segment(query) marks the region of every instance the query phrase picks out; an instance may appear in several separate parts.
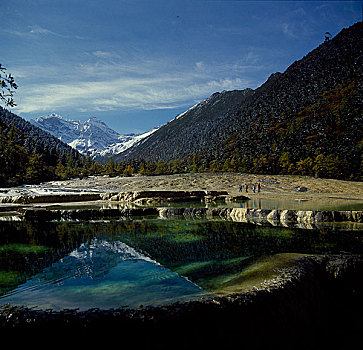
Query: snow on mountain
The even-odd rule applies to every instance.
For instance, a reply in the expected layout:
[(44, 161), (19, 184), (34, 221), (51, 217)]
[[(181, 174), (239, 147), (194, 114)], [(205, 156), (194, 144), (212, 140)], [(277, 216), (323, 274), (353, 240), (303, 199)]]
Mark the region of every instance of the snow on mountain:
[(100, 152), (100, 156), (106, 156), (110, 154), (117, 154), (122, 152), (131, 147), (135, 144), (138, 143), (145, 138), (150, 135), (158, 129), (159, 128), (153, 128), (153, 129), (149, 131), (142, 134), (134, 135), (120, 135), (119, 138), (119, 142), (116, 143), (109, 146), (103, 151)]
[(66, 119), (54, 113), (47, 116), (43, 116), (29, 122), (34, 125), (48, 132), (69, 145), (83, 154), (89, 153), (92, 158), (101, 157), (109, 157), (125, 150), (157, 130), (157, 127), (143, 134), (136, 134), (122, 135), (109, 127), (102, 121), (94, 117), (90, 118), (85, 122)]
[(77, 138), (80, 132), (80, 126), (81, 122), (74, 121), (68, 120), (54, 113), (47, 116), (43, 116), (38, 118), (34, 120), (30, 120), (31, 123), (36, 126), (51, 134), (66, 143), (70, 142)]

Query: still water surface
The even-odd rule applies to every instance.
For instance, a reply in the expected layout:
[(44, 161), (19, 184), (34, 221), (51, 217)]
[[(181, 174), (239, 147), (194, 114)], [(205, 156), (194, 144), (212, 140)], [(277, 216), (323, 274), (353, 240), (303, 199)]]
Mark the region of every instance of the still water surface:
[(38, 223), (21, 221), (17, 222), (0, 222), (0, 305), (8, 303), (46, 309), (78, 308), (82, 310), (95, 307), (99, 308), (136, 307), (169, 303), (212, 295), (224, 285), (259, 261), (283, 253), (320, 254), (346, 252), (363, 253), (363, 231), (328, 230), (323, 231), (270, 227), (220, 220), (206, 220), (139, 218), (140, 219), (85, 222), (56, 222)]

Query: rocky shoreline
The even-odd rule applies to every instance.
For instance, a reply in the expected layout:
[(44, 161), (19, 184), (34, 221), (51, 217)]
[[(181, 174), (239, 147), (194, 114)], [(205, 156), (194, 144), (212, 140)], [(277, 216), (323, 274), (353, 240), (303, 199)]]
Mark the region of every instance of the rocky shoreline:
[(330, 223), (345, 223), (358, 225), (363, 223), (363, 211), (306, 211), (266, 209), (232, 208), (217, 208), (163, 207), (152, 207), (101, 209), (74, 209), (48, 210), (44, 208), (30, 209), (25, 209), (23, 213), (23, 219), (37, 221), (66, 220), (97, 220), (111, 218), (126, 218), (149, 216), (154, 216), (160, 218), (180, 217), (187, 218), (221, 218), (234, 221), (241, 222), (272, 226), (298, 227), (308, 229), (315, 229), (319, 224)]
[(304, 228), (308, 228), (313, 225), (318, 223), (327, 222), (333, 223), (336, 222), (348, 222), (363, 223), (363, 211), (302, 211), (292, 210), (260, 209), (238, 208), (159, 208), (158, 212), (160, 217), (181, 216), (194, 216), (217, 217), (221, 217), (235, 221), (249, 223), (268, 224), (274, 226), (280, 225), (289, 227), (292, 224), (297, 224)]
[(361, 255), (340, 255), (318, 256), (313, 255), (299, 259), (296, 265), (282, 270), (279, 278), (246, 292), (157, 307), (130, 309), (123, 308), (108, 310), (93, 309), (87, 311), (67, 310), (59, 311), (30, 309), (5, 305), (0, 308), (0, 333), (9, 335), (28, 334), (33, 336), (46, 335), (54, 335), (68, 342), (75, 335), (82, 345), (94, 343), (93, 334), (116, 334), (123, 345), (130, 344), (151, 349), (178, 348), (182, 349), (211, 348), (226, 348), (226, 346), (248, 346), (252, 345), (256, 348), (286, 348), (304, 349), (327, 348), (334, 345), (343, 345), (347, 348), (360, 338), (362, 329), (360, 319), (363, 308), (363, 282), (361, 277), (363, 273), (363, 260)]
[(137, 206), (154, 206), (147, 208), (94, 209), (62, 210), (48, 210), (44, 213), (44, 209), (25, 208), (19, 209), (24, 212), (24, 217), (29, 220), (90, 219), (96, 219), (108, 217), (115, 217), (156, 215), (162, 218), (173, 216), (202, 217), (219, 217), (235, 221), (274, 225), (290, 226), (292, 224), (306, 228), (310, 228), (315, 224), (326, 222), (344, 222), (363, 223), (363, 210), (347, 210), (343, 211), (333, 210), (288, 210), (220, 207), (190, 208), (167, 207), (163, 209), (163, 204), (167, 203), (190, 202), (201, 202), (206, 204), (218, 202), (222, 203), (239, 202), (249, 200), (249, 197), (238, 194), (231, 195), (226, 191), (199, 191), (193, 190), (189, 191), (153, 190), (148, 191), (140, 190), (136, 191), (87, 193), (64, 193), (48, 195), (37, 195), (3, 196), (0, 200), (3, 204), (53, 203), (103, 201), (127, 205), (131, 203)]
[(245, 196), (229, 196), (227, 191), (198, 191), (194, 190), (188, 191), (169, 191), (165, 190), (157, 191), (148, 191), (140, 190), (138, 191), (130, 191), (116, 192), (112, 191), (102, 192), (93, 192), (89, 193), (85, 192), (77, 193), (55, 193), (47, 195), (48, 194), (28, 194), (1, 196), (0, 199), (0, 203), (7, 204), (20, 204), (43, 203), (53, 203), (76, 202), (92, 201), (103, 200), (115, 202), (124, 202), (137, 204), (141, 205), (146, 204), (151, 204), (163, 202), (177, 202), (200, 201), (206, 201), (221, 200), (225, 201), (238, 199), (241, 200), (248, 200), (249, 198)]

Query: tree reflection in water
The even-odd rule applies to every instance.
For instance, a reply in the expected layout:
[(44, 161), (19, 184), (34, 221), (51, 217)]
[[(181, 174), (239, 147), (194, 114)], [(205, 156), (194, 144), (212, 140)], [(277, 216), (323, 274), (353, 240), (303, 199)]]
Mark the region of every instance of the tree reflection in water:
[[(344, 252), (363, 253), (362, 232), (335, 231), (331, 230), (321, 231), (260, 226), (223, 220), (157, 219), (140, 218), (132, 220), (120, 220), (85, 222), (0, 222), (0, 293), (4, 295), (28, 281), (34, 282), (35, 277), (45, 279), (50, 275), (49, 282), (56, 274), (61, 281), (66, 280), (64, 275), (71, 276), (74, 284), (75, 270), (82, 271), (92, 270), (93, 277), (85, 273), (78, 275), (82, 279), (82, 287), (89, 282), (88, 294), (90, 298), (95, 298), (98, 289), (112, 288), (106, 285), (112, 275), (112, 283), (121, 279), (127, 280), (132, 284), (135, 292), (135, 283), (144, 283), (146, 279), (163, 281), (164, 290), (170, 290), (181, 283), (186, 295), (199, 294), (194, 284), (210, 292), (219, 287), (216, 281), (220, 281), (220, 276), (229, 276), (239, 273), (262, 257), (283, 253), (319, 254)], [(93, 259), (69, 259), (82, 253)], [(191, 285), (173, 278), (178, 275), (190, 281)], [(94, 283), (95, 277), (105, 278), (104, 284)], [(179, 288), (175, 296), (182, 300), (183, 294)], [(155, 298), (149, 283), (145, 290), (150, 289), (150, 295)], [(135, 265), (129, 264), (136, 260), (140, 269), (135, 269)], [(134, 253), (125, 256), (125, 249)], [(115, 299), (118, 291), (113, 290), (112, 294)], [(70, 275), (65, 274), (65, 266), (68, 272), (73, 271)], [(85, 276), (90, 279), (86, 283)], [(133, 294), (127, 294), (128, 299)]]

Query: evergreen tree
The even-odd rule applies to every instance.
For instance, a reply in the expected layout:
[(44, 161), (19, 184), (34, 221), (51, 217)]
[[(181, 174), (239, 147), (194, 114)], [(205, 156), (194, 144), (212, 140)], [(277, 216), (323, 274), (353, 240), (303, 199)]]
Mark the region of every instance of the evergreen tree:
[(32, 155), (29, 158), (28, 165), (27, 165), (25, 178), (27, 182), (32, 183), (38, 183), (44, 180), (44, 164), (42, 161), (42, 156), (34, 151)]
[(116, 175), (116, 167), (112, 157), (110, 157), (109, 162), (105, 164), (103, 168), (104, 168), (104, 173), (112, 177)]
[(140, 175), (146, 175), (146, 170), (144, 164), (145, 163), (141, 163), (140, 165), (139, 172)]
[(64, 180), (68, 178), (68, 174), (66, 169), (60, 160), (56, 167), (55, 173), (56, 175), (59, 179)]
[(326, 176), (326, 172), (325, 157), (324, 155), (320, 153), (315, 157), (313, 169), (314, 172), (316, 177), (324, 177)]
[(229, 172), (231, 170), (230, 167), (230, 162), (228, 158), (227, 158), (224, 163), (222, 167), (222, 171), (225, 172)]
[(236, 161), (234, 157), (233, 156), (230, 162), (230, 171), (235, 172), (237, 171), (237, 166)]
[(172, 161), (172, 167), (171, 169), (172, 173), (177, 174), (175, 173), (180, 173), (181, 171), (181, 161), (180, 159), (176, 159)]
[(219, 170), (219, 168), (218, 159), (215, 159), (211, 161), (209, 165), (209, 171), (213, 173), (216, 172), (220, 171)]
[(28, 161), (28, 155), (24, 148), (20, 145), (19, 140), (20, 132), (16, 128), (13, 122), (7, 134), (3, 134), (2, 154), (3, 166), (3, 171), (5, 175), (5, 182), (11, 186), (20, 184), (23, 182), (26, 170), (26, 165)]
[(291, 163), (290, 154), (289, 152), (285, 152), (280, 156), (279, 161), (279, 165), (281, 169), (281, 173), (283, 174), (287, 174), (289, 173), (289, 169), (292, 162)]
[(166, 164), (159, 160), (159, 161), (156, 162), (155, 173), (157, 175), (165, 174), (167, 172), (166, 169)]
[(339, 157), (332, 154), (329, 154), (326, 158), (325, 162), (326, 172), (327, 177), (332, 178), (339, 178), (340, 176), (340, 164)]
[(135, 168), (131, 167), (131, 165), (127, 165), (124, 171), (124, 173), (126, 176), (130, 176), (134, 173), (134, 169)]
[(296, 165), (296, 169), (299, 175), (313, 175), (313, 160), (311, 157), (307, 157), (307, 158), (298, 161)]
[(194, 155), (192, 159), (191, 171), (194, 173), (196, 173), (198, 170), (198, 166), (196, 156)]

